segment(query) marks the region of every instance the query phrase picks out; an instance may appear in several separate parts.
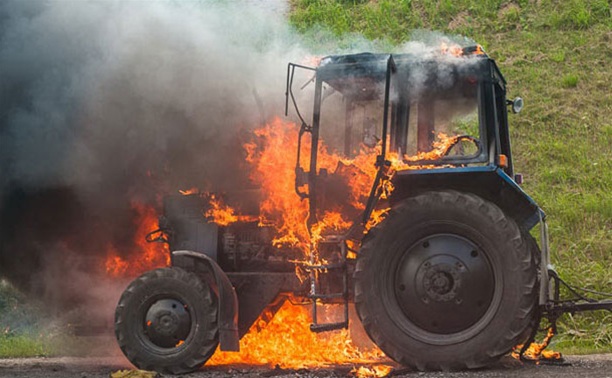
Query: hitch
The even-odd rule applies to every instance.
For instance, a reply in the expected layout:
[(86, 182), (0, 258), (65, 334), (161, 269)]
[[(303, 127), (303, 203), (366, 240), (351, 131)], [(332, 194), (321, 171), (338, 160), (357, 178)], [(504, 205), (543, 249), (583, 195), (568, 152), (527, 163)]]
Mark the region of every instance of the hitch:
[[(547, 277), (553, 281), (553, 291), (552, 298), (539, 308), (537, 319), (537, 324), (539, 324), (542, 318), (546, 318), (549, 323), (547, 330), (547, 334), (542, 343), (538, 344), (534, 342), (539, 327), (535, 327), (527, 342), (522, 346), (518, 354), (520, 361), (533, 361), (538, 359), (557, 331), (557, 321), (563, 314), (567, 313), (574, 314), (578, 312), (605, 310), (612, 311), (612, 299), (602, 300), (596, 300), (580, 293), (580, 291), (607, 297), (612, 297), (612, 293), (605, 293), (583, 288), (573, 287), (560, 278), (557, 272), (553, 269), (547, 269)], [(561, 299), (560, 290), (561, 285), (575, 296), (569, 299)], [(562, 362), (560, 354), (556, 359)]]
[[(604, 310), (612, 311), (612, 299), (604, 300), (598, 300), (584, 296), (579, 291), (595, 294), (612, 298), (612, 294), (608, 293), (599, 292), (587, 289), (574, 287), (571, 286), (559, 277), (558, 273), (553, 270), (549, 269), (548, 272), (549, 277), (554, 281), (554, 290), (553, 299), (549, 301), (544, 308), (544, 314), (550, 319), (556, 320), (565, 313), (569, 313), (573, 314), (577, 312)], [(563, 286), (576, 297), (562, 301), (560, 298), (560, 287)]]

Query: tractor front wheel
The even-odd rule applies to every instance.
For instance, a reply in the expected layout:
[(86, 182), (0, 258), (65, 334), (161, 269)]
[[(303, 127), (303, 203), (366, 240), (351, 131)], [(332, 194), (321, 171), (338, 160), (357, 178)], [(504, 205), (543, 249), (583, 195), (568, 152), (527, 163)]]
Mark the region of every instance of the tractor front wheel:
[(390, 211), (388, 217), (367, 235), (359, 254), (355, 274), (355, 303), (360, 318), (369, 336), (386, 354), (401, 364), (423, 370), (454, 370), (483, 367), (491, 363), (523, 341), (533, 323), (537, 305), (537, 269), (530, 242), (524, 237), (514, 221), (506, 216), (497, 206), (474, 195), (452, 191), (442, 191), (423, 194), (406, 200)]
[(117, 307), (115, 317), (115, 332), (120, 347), (127, 358), (138, 368), (172, 374), (181, 374), (196, 370), (208, 360), (215, 351), (218, 343), (217, 308), (215, 297), (209, 288), (196, 275), (176, 267), (158, 269), (145, 273), (133, 281), (123, 293)]

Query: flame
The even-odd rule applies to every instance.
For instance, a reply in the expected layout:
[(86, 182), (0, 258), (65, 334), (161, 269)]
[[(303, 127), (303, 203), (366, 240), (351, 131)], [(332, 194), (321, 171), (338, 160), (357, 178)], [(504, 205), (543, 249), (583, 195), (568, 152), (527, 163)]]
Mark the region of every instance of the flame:
[(211, 194), (209, 200), (209, 204), (210, 208), (206, 211), (204, 215), (209, 219), (220, 226), (227, 226), (238, 221), (243, 222), (250, 222), (257, 221), (257, 219), (253, 217), (241, 215), (236, 214), (236, 210), (228, 205), (224, 204), (222, 200), (218, 198), (213, 194)]
[(192, 188), (184, 190), (178, 190), (179, 193), (186, 196), (189, 195), (195, 194), (199, 194), (199, 189), (195, 187), (192, 187)]
[[(245, 144), (246, 160), (251, 166), (250, 178), (261, 190), (263, 197), (259, 205), (259, 225), (273, 228), (275, 232), (272, 244), (279, 249), (288, 247), (300, 250), (303, 255), (301, 263), (308, 262), (310, 252), (317, 253), (317, 244), (329, 234), (343, 234), (355, 221), (359, 221), (378, 171), (375, 161), (381, 150), (380, 144), (374, 148), (363, 147), (354, 158), (348, 159), (329, 151), (322, 141), (318, 147), (318, 165), (320, 178), (320, 191), (331, 185), (330, 194), (342, 193), (331, 206), (318, 206), (327, 210), (317, 215), (315, 223), (308, 226), (309, 210), (308, 201), (301, 199), (295, 192), (296, 171), (294, 158), (298, 152), (297, 135), (298, 126), (277, 118), (254, 132), (253, 140)], [(368, 351), (359, 350), (352, 342), (348, 330), (317, 334), (310, 331), (310, 315), (306, 308), (292, 305), (287, 301), (274, 316), (264, 313), (240, 341), (241, 350), (238, 354), (218, 351), (209, 360), (209, 365), (241, 364), (253, 364), (295, 369), (343, 364), (353, 364), (352, 374), (360, 378), (388, 375), (393, 367), (381, 363), (390, 362), (378, 348)], [(138, 204), (132, 205), (139, 218), (135, 235), (139, 253), (129, 254), (129, 259), (122, 257), (116, 246), (109, 245), (105, 269), (110, 276), (135, 275), (155, 267), (170, 264), (167, 244), (144, 242), (144, 236), (157, 228), (157, 217), (153, 208)], [(385, 169), (385, 178), (378, 188), (382, 199), (387, 198), (393, 189), (390, 179), (397, 170), (423, 168), (406, 163), (418, 161), (438, 159), (455, 140), (440, 133), (433, 150), (413, 157), (388, 154), (391, 165)], [(184, 195), (196, 194), (208, 197), (209, 207), (202, 215), (221, 226), (227, 226), (237, 222), (249, 222), (258, 220), (244, 215), (214, 195), (200, 192), (197, 188), (179, 191)], [(376, 208), (365, 226), (366, 231), (383, 220), (389, 208)], [(302, 142), (301, 167), (309, 167), (309, 155), (310, 141), (306, 136)], [(350, 241), (350, 258), (354, 258), (359, 246), (359, 241)], [(297, 188), (306, 193), (309, 187), (302, 185)], [(369, 364), (370, 366), (355, 366), (355, 364)]]
[[(375, 160), (375, 154), (368, 155), (364, 154), (353, 160), (342, 159), (338, 154), (328, 152), (324, 143), (319, 143), (318, 152), (318, 164), (320, 171), (327, 171), (332, 176), (343, 178), (348, 194), (349, 204), (339, 204), (339, 208), (328, 211), (322, 215), (310, 231), (306, 222), (309, 216), (308, 202), (301, 199), (294, 191), (295, 177), (295, 161), (287, 156), (297, 156), (296, 124), (285, 122), (276, 117), (272, 122), (255, 131), (256, 140), (245, 145), (247, 160), (253, 167), (251, 178), (262, 190), (265, 197), (260, 205), (260, 217), (275, 226), (277, 233), (272, 245), (279, 247), (286, 246), (299, 248), (305, 255), (309, 252), (311, 244), (319, 240), (323, 231), (338, 231), (346, 229), (351, 223), (341, 210), (342, 207), (354, 210), (362, 207), (363, 197), (367, 196), (376, 170), (373, 164)], [(300, 166), (308, 167), (310, 157), (302, 152)], [(308, 151), (311, 142), (307, 140), (302, 144), (303, 151)], [(356, 168), (347, 170), (348, 165)], [(302, 186), (300, 190), (307, 190)]]
[(389, 361), (378, 348), (368, 352), (359, 350), (352, 342), (348, 331), (344, 330), (319, 334), (311, 332), (309, 328), (310, 320), (310, 314), (305, 307), (292, 305), (287, 301), (279, 310), (270, 322), (266, 323), (261, 316), (248, 332), (240, 341), (240, 353), (216, 351), (209, 361), (207, 365), (243, 364), (273, 366), (277, 365), (282, 368), (293, 369), (320, 367), (342, 364), (366, 364)]
[(366, 232), (368, 231), (384, 220), (390, 209), (391, 208), (384, 208), (382, 209), (377, 209), (373, 211), (365, 227)]
[[(523, 355), (526, 360), (533, 361), (537, 362), (541, 360), (561, 360), (562, 358), (561, 353), (554, 351), (545, 350), (549, 344), (552, 338), (555, 334), (553, 327), (549, 327), (547, 334), (542, 343), (534, 343), (530, 344), (528, 348)], [(512, 357), (520, 360), (520, 352), (523, 347), (523, 344), (518, 344), (520, 345), (515, 346), (512, 352)]]
[(162, 266), (168, 266), (170, 263), (170, 255), (167, 244), (159, 243), (148, 243), (145, 239), (146, 235), (152, 231), (158, 229), (157, 221), (158, 218), (156, 210), (152, 207), (134, 201), (131, 206), (136, 215), (135, 220), (135, 231), (133, 241), (133, 251), (120, 251), (121, 247), (110, 244), (107, 247), (107, 255), (104, 266), (107, 274), (112, 277), (125, 276), (136, 276), (149, 270)]
[(361, 366), (358, 368), (355, 367), (351, 372), (354, 376), (361, 378), (378, 377), (384, 377), (389, 375), (393, 371), (393, 367), (389, 365), (374, 365), (369, 367), (365, 366)]
[[(329, 176), (339, 177), (345, 184), (345, 203), (337, 204), (338, 208), (325, 211), (309, 230), (306, 221), (309, 216), (307, 201), (303, 201), (294, 191), (295, 175), (295, 162), (286, 156), (297, 156), (296, 125), (277, 118), (255, 132), (257, 139), (246, 144), (247, 160), (253, 167), (251, 178), (263, 190), (264, 198), (260, 205), (261, 223), (272, 224), (278, 233), (272, 244), (278, 247), (287, 246), (300, 248), (304, 253), (304, 260), (312, 247), (316, 253), (316, 246), (326, 232), (342, 233), (352, 225), (351, 219), (344, 215), (346, 211), (359, 214), (369, 193), (378, 169), (374, 164), (381, 148), (362, 150), (354, 159), (346, 159), (329, 152), (324, 144), (320, 143), (318, 153), (318, 163), (321, 170), (326, 170)], [(309, 330), (310, 315), (306, 309), (285, 303), (269, 324), (264, 321), (268, 316), (264, 314), (241, 340), (241, 353), (216, 352), (208, 363), (212, 365), (233, 364), (241, 363), (272, 366), (277, 365), (283, 368), (321, 367), (340, 364), (369, 364), (382, 361), (384, 354), (377, 348), (370, 352), (363, 352), (354, 346), (347, 331), (342, 331), (320, 335)], [(433, 150), (413, 157), (401, 157), (407, 161), (432, 160), (443, 155), (454, 140), (440, 133)], [(362, 366), (353, 368), (353, 375), (360, 377), (386, 376), (393, 368), (387, 364), (368, 367)], [(396, 169), (416, 169), (420, 167), (408, 165), (397, 156), (391, 156), (392, 164), (387, 173), (390, 179)], [(389, 209), (375, 209), (366, 227), (367, 230), (384, 219)], [(393, 189), (390, 180), (385, 180), (381, 189), (382, 196), (387, 197)], [(307, 167), (309, 156), (302, 154), (300, 166)], [(305, 140), (303, 149), (309, 151), (309, 141)], [(351, 249), (356, 250), (358, 246), (351, 244)]]
[(459, 57), (463, 55), (463, 48), (460, 46), (456, 44), (446, 43), (447, 42), (442, 42), (440, 46), (440, 50), (442, 54), (447, 54), (451, 55), (455, 57)]

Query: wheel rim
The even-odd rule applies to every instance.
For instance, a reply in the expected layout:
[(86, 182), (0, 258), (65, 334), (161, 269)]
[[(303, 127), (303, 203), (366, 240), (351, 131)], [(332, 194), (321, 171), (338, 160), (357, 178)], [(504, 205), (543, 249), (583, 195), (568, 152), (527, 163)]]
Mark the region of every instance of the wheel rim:
[(192, 326), (191, 315), (188, 306), (176, 298), (161, 298), (152, 302), (145, 314), (144, 323), (144, 336), (154, 345), (161, 348), (174, 348), (183, 344), (188, 337), (191, 331)]
[(436, 234), (425, 237), (406, 249), (400, 259), (392, 279), (396, 302), (407, 323), (408, 330), (418, 338), (439, 343), (451, 343), (467, 338), (483, 326), (482, 322), (488, 322), (486, 314), (491, 310), (497, 283), (493, 269), (485, 252), (471, 241), (456, 234)]

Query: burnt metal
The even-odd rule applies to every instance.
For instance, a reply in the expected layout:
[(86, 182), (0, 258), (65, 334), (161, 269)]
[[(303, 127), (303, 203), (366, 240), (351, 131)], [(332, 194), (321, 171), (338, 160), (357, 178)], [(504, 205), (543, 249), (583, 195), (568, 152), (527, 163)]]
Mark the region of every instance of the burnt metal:
[(297, 114), (303, 125), (306, 124), (300, 112), (292, 90), (293, 86), (293, 82), (296, 68), (307, 70), (316, 71), (316, 69), (311, 67), (293, 63), (289, 63), (287, 69), (287, 78), (285, 95), (286, 99), (285, 104), (285, 116), (289, 115), (288, 114), (288, 110), (289, 98), (291, 98), (292, 103)]
[(433, 103), (429, 101), (419, 103), (417, 119), (417, 152), (429, 152), (432, 148), (432, 144), (435, 138), (434, 129), (434, 114)]
[(390, 93), (392, 76), (397, 70), (393, 55), (389, 55), (386, 66), (385, 81), (384, 104), (383, 113), (382, 138), (382, 151), (379, 158), (379, 163), (384, 162), (386, 158), (388, 126)]
[[(347, 256), (346, 235), (329, 235), (320, 241), (318, 255), (329, 262), (321, 264), (315, 264), (314, 253), (311, 252), (311, 258), (310, 263), (303, 266), (304, 269), (309, 272), (310, 282), (310, 289), (308, 296), (312, 301), (312, 322), (309, 329), (313, 332), (322, 332), (348, 328), (349, 320), (349, 298), (350, 294), (349, 285), (349, 273), (347, 261)], [(319, 321), (318, 314), (318, 306), (322, 303), (336, 303), (343, 306), (343, 317), (341, 321), (323, 323)]]
[(206, 199), (196, 194), (191, 195), (169, 195), (164, 198), (164, 219), (160, 219), (160, 227), (167, 236), (167, 240), (171, 251), (182, 250), (196, 251), (205, 254), (216, 262), (218, 258), (218, 248), (219, 228), (215, 223), (210, 223), (204, 218), (203, 214), (207, 204)]
[[(315, 136), (313, 132), (313, 128), (318, 125), (318, 119), (313, 118), (313, 126), (310, 126), (304, 119), (297, 104), (293, 91), (293, 84), (296, 68), (315, 71), (317, 70), (307, 66), (291, 63), (289, 63), (287, 69), (287, 78), (285, 96), (285, 115), (288, 115), (289, 99), (291, 99), (294, 109), (300, 120), (301, 124), (298, 136), (297, 152), (295, 170), (296, 177), (295, 182), (295, 192), (301, 199), (312, 198), (311, 192), (314, 190), (309, 186), (309, 191), (304, 191), (299, 188), (310, 183), (311, 177), (310, 172), (307, 172), (300, 166), (302, 145), (302, 139), (305, 133), (311, 133), (312, 145), (316, 144), (314, 138), (318, 138), (318, 132)], [(317, 83), (318, 92), (317, 101), (320, 107), (321, 98), (320, 87), (320, 83)], [(311, 152), (311, 160), (312, 154), (316, 154), (316, 152)], [(316, 175), (316, 168), (313, 173)], [(311, 163), (311, 173), (312, 171), (312, 165)], [(303, 179), (307, 176), (307, 180)], [(314, 165), (316, 166), (316, 160)]]

